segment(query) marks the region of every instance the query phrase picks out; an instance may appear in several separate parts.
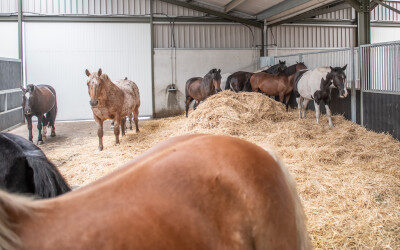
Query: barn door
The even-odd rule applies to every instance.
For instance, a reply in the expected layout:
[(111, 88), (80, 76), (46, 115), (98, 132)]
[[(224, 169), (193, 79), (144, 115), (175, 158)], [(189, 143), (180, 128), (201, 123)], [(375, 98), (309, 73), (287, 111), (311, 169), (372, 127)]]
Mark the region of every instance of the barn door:
[(57, 90), (58, 108), (59, 112), (57, 118), (59, 120), (71, 120), (94, 119), (89, 104), (89, 97), (87, 89), (85, 71), (86, 67), (91, 71), (96, 71), (100, 68), (109, 75), (112, 81), (127, 77), (135, 82), (139, 87), (141, 99), (140, 116), (150, 116), (152, 112), (150, 36), (150, 25), (134, 23), (42, 23), (30, 22), (24, 24), (25, 57), (26, 69), (26, 79), (28, 84), (50, 84)]

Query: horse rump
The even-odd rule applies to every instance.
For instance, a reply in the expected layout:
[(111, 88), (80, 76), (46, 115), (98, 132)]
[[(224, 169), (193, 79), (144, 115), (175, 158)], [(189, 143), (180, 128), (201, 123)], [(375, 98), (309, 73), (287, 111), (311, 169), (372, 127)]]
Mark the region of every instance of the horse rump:
[(298, 71), (294, 74), (293, 81), (293, 93), (294, 93), (296, 97), (300, 97), (300, 95), (298, 91), (298, 83), (301, 78), (302, 77), (304, 73), (308, 71), (307, 69)]
[(233, 74), (229, 75), (226, 81), (225, 90), (232, 90), (231, 87), (231, 81)]

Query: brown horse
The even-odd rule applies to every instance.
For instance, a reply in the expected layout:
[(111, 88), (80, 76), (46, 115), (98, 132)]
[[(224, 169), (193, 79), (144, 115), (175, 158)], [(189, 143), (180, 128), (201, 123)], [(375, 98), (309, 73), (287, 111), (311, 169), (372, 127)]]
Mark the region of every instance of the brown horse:
[(293, 91), (293, 78), (295, 73), (303, 69), (307, 69), (308, 68), (301, 62), (293, 65), (287, 68), (279, 73), (275, 75), (262, 72), (256, 73), (250, 78), (250, 82), (252, 91), (260, 91), (270, 96), (279, 96), (279, 101), (286, 104), (286, 110), (288, 110), (288, 104), (291, 92)]
[(55, 129), (55, 125), (54, 125), (57, 113), (57, 107), (56, 92), (54, 88), (48, 85), (37, 85), (29, 84), (26, 89), (22, 87), (21, 88), (23, 92), (23, 100), (22, 105), (27, 123), (29, 134), (29, 139), (31, 142), (33, 138), (32, 131), (32, 116), (36, 116), (38, 120), (38, 124), (37, 127), (39, 131), (38, 136), (38, 144), (43, 144), (43, 137), (46, 138), (46, 128), (47, 126), (51, 127), (51, 135), (52, 137), (56, 136)]
[(12, 246), (22, 249), (40, 250), (57, 249), (252, 249), (311, 249), (304, 221), (304, 213), (292, 178), (283, 165), (272, 155), (258, 146), (237, 138), (222, 136), (196, 134), (176, 137), (157, 145), (115, 172), (87, 186), (53, 199), (36, 201), (0, 191), (0, 247), (8, 249)]
[(90, 102), (91, 107), (95, 120), (98, 124), (99, 150), (103, 150), (103, 122), (107, 119), (111, 119), (115, 122), (114, 131), (117, 146), (119, 143), (119, 135), (120, 131), (119, 127), (121, 126), (122, 135), (125, 135), (126, 125), (126, 116), (131, 117), (132, 112), (134, 115), (134, 120), (136, 128), (136, 132), (139, 132), (138, 123), (138, 118), (140, 103), (139, 89), (135, 83), (127, 79), (116, 81), (114, 84), (107, 75), (102, 73), (101, 69), (96, 72), (90, 73), (86, 68), (86, 74), (89, 78), (87, 82), (89, 95), (91, 99)]
[(186, 117), (188, 116), (188, 112), (190, 103), (195, 99), (194, 109), (196, 109), (200, 102), (204, 100), (209, 96), (221, 91), (220, 85), (221, 83), (221, 73), (220, 75), (221, 70), (212, 69), (203, 78), (199, 77), (194, 77), (187, 80), (185, 89), (186, 97)]

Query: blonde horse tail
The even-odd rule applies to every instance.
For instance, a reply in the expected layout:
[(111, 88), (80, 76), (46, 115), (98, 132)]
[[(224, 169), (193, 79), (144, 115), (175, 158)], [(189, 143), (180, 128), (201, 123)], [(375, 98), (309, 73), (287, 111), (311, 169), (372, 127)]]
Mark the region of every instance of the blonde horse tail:
[(296, 189), (296, 184), (293, 178), (279, 158), (272, 150), (266, 149), (279, 165), (285, 177), (290, 190), (295, 207), (295, 213), (297, 232), (297, 242), (300, 250), (307, 250), (313, 248), (311, 243), (309, 237), (306, 225), (306, 218), (301, 201)]
[(21, 243), (19, 236), (14, 232), (15, 228), (18, 224), (17, 218), (23, 216), (30, 216), (33, 212), (34, 208), (32, 199), (25, 197), (17, 195), (10, 194), (4, 191), (0, 190), (0, 249), (9, 250), (16, 249), (20, 249)]

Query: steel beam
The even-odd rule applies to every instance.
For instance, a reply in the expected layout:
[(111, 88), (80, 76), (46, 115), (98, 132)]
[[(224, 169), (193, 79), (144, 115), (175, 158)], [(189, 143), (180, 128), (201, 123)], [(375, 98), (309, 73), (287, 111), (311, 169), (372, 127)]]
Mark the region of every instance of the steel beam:
[(152, 98), (152, 116), (154, 119), (156, 114), (155, 109), (155, 91), (154, 72), (154, 34), (153, 15), (153, 4), (154, 0), (150, 0), (150, 29), (151, 49), (150, 51), (151, 55), (151, 78)]
[(238, 6), (243, 3), (247, 1), (248, 0), (233, 0), (227, 4), (224, 8), (224, 12), (227, 13), (231, 11)]
[(150, 17), (138, 16), (117, 17), (115, 16), (24, 16), (23, 21), (26, 22), (24, 21), (30, 22), (28, 21), (37, 22), (121, 22), (142, 23), (149, 23), (150, 21)]
[[(347, 2), (358, 12), (362, 11), (360, 9), (360, 5), (361, 5), (360, 1), (356, 0), (346, 0), (346, 2)], [(360, 0), (362, 1), (364, 0)]]
[(370, 36), (371, 38), (370, 32), (371, 28), (369, 27), (371, 26), (370, 21), (370, 4), (369, 0), (361, 0), (362, 2), (360, 6), (360, 10), (358, 13), (358, 45), (369, 44), (370, 44)]
[[(21, 61), (22, 63), (23, 55), (23, 46), (22, 21), (23, 16), (22, 9), (22, 0), (18, 0), (18, 50), (19, 58)], [(22, 75), (22, 72), (21, 73)]]
[(263, 25), (262, 22), (252, 20), (238, 17), (234, 16), (218, 11), (210, 9), (200, 6), (185, 2), (177, 0), (160, 0), (160, 1), (179, 6), (187, 8), (201, 12), (206, 13), (210, 15), (226, 19), (231, 21), (240, 23), (252, 26), (259, 28), (262, 28)]
[(400, 14), (400, 10), (397, 9), (379, 0), (373, 0), (373, 2), (376, 2), (374, 3), (379, 4), (399, 14)]
[(282, 2), (273, 6), (268, 9), (261, 12), (256, 15), (258, 20), (262, 20), (276, 15), (280, 13), (291, 9), (306, 3), (310, 1), (310, 0), (286, 0)]

